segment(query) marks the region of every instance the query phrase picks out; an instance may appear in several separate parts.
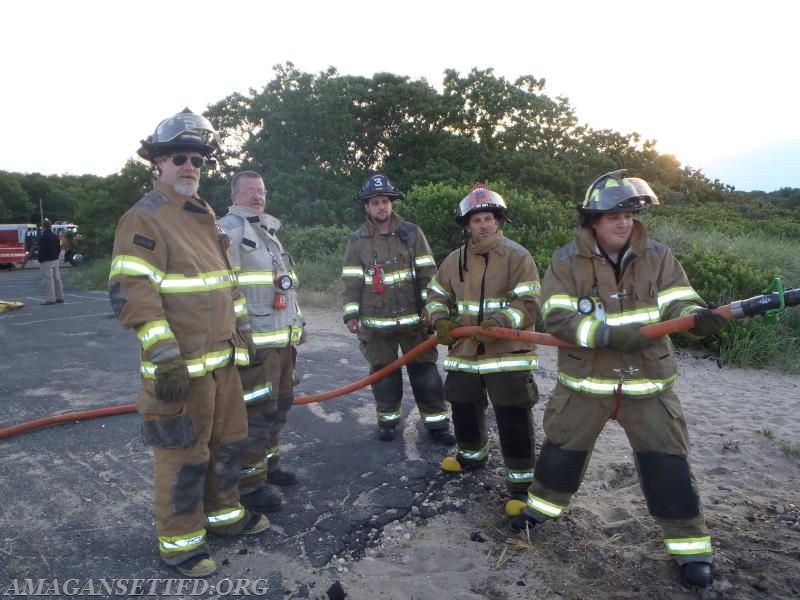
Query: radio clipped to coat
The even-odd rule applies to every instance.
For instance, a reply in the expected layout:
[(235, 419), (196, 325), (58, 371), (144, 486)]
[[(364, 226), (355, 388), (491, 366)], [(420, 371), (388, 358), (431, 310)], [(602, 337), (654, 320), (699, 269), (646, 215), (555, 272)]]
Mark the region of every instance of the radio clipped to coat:
[(367, 269), (367, 273), (371, 278), (371, 289), (373, 293), (380, 294), (384, 293), (385, 287), (384, 277), (382, 267), (378, 260), (377, 252), (374, 252), (374, 263)]

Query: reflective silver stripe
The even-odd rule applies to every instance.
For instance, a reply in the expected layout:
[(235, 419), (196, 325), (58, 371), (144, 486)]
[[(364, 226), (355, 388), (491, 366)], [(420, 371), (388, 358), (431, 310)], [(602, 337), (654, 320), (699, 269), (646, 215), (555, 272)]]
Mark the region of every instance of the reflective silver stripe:
[(237, 318), (244, 317), (248, 315), (247, 307), (246, 304), (246, 300), (243, 298), (239, 298), (234, 301), (234, 313)]
[(253, 464), (247, 465), (243, 465), (240, 471), (240, 477), (244, 478), (245, 477), (254, 475), (265, 470), (265, 461), (260, 461)]
[(444, 360), (443, 369), (451, 371), (455, 370), (472, 373), (481, 374), (509, 371), (530, 370), (539, 368), (538, 357), (534, 356), (523, 358), (515, 356), (491, 358), (479, 360), (470, 360), (449, 356)]
[(284, 346), (290, 343), (294, 343), (298, 342), (301, 336), (302, 332), (301, 328), (297, 327), (293, 328), (288, 328), (271, 332), (259, 332), (253, 331), (252, 335), (254, 343), (257, 347), (271, 347)]
[(280, 449), (278, 445), (274, 447), (270, 448), (267, 451), (266, 456), (266, 460), (268, 461), (273, 458), (277, 457), (280, 453)]
[(511, 322), (512, 328), (517, 329), (521, 329), (523, 322), (523, 315), (520, 310), (515, 308), (508, 307), (498, 312), (500, 312), (505, 315)]
[(695, 290), (690, 286), (679, 286), (658, 292), (658, 307), (662, 313), (671, 302), (683, 300), (694, 300), (699, 299), (699, 296)]
[[(412, 274), (410, 269), (403, 270), (384, 273), (384, 276), (383, 280), (386, 285), (389, 285), (412, 280)], [(365, 278), (365, 284), (371, 284), (372, 279), (370, 275)]]
[(186, 277), (182, 275), (167, 275), (161, 283), (159, 287), (160, 293), (178, 293), (204, 291), (233, 287), (235, 283), (235, 277), (233, 273), (229, 271), (217, 271), (215, 272), (203, 273), (196, 277)]
[(248, 285), (274, 285), (273, 271), (250, 271), (248, 272), (239, 274), (237, 278), (239, 285), (245, 286)]
[(447, 293), (438, 281), (437, 281), (435, 276), (428, 282), (428, 288), (434, 292), (452, 299), (454, 295)]
[(439, 313), (444, 313), (445, 317), (449, 315), (449, 310), (446, 305), (435, 301), (430, 301), (425, 307), (428, 314), (431, 317)]
[(594, 348), (596, 345), (596, 332), (602, 322), (590, 315), (580, 321), (576, 332), (578, 345), (585, 348)]
[(215, 526), (233, 523), (237, 522), (243, 518), (245, 514), (244, 508), (240, 505), (236, 507), (222, 510), (207, 514), (206, 517), (209, 526)]
[(419, 256), (415, 258), (415, 265), (418, 267), (422, 267), (435, 266), (435, 262), (432, 256), (428, 255), (422, 255), (424, 256)]
[[(230, 362), (233, 355), (233, 349), (226, 349), (220, 351), (209, 353), (199, 358), (192, 359), (187, 361), (187, 366), (190, 377), (200, 377), (218, 368), (226, 365)], [(140, 364), (140, 372), (144, 378), (153, 379), (155, 378), (156, 365), (150, 361), (144, 360)], [(245, 364), (248, 363), (245, 350), (244, 354)], [(237, 348), (237, 358), (241, 354)]]
[(482, 460), (488, 456), (488, 449), (489, 447), (488, 444), (481, 449), (476, 451), (472, 451), (466, 450), (459, 448), (457, 455), (462, 457), (468, 460), (475, 461)]
[[(479, 314), (480, 308), (480, 303), (475, 301), (465, 301), (457, 301), (456, 305), (459, 315), (467, 315), (474, 316)], [(493, 312), (505, 308), (509, 305), (509, 300), (500, 298), (489, 298), (484, 300), (483, 306), (484, 312)]]
[(418, 314), (411, 316), (400, 316), (391, 318), (361, 317), (361, 324), (373, 328), (388, 328), (400, 326), (412, 325), (421, 322), (421, 318)]
[(359, 266), (358, 267), (350, 266), (346, 266), (342, 268), (341, 277), (355, 277), (362, 278), (364, 274), (363, 268)]
[(540, 293), (541, 287), (539, 282), (531, 281), (529, 282), (521, 282), (511, 291), (510, 295), (513, 297), (527, 296), (532, 295), (536, 295)]
[(400, 411), (394, 411), (396, 412), (382, 413), (378, 413), (378, 423), (391, 423), (396, 422), (400, 420), (402, 416)]
[(175, 336), (166, 320), (158, 320), (146, 324), (137, 331), (137, 335), (144, 350), (148, 349), (158, 342), (169, 339), (174, 340)]
[(664, 539), (664, 542), (668, 553), (674, 555), (684, 555), (709, 554), (712, 552), (711, 539), (709, 535), (704, 537), (690, 538)]
[(542, 309), (542, 317), (546, 316), (551, 310), (556, 310), (560, 309), (564, 310), (568, 310), (572, 312), (577, 312), (577, 298), (562, 294), (556, 294), (547, 299), (544, 303)]
[[(619, 379), (581, 378), (574, 377), (562, 372), (558, 372), (558, 380), (566, 387), (584, 393), (598, 395), (609, 395), (615, 392), (619, 383)], [(622, 384), (622, 395), (639, 396), (656, 394), (668, 388), (676, 380), (676, 374), (664, 379), (658, 380), (636, 379), (624, 380)]]
[(109, 278), (110, 279), (118, 275), (145, 276), (149, 278), (155, 287), (159, 286), (164, 278), (165, 274), (154, 266), (134, 256), (126, 255), (119, 255), (113, 261), (110, 269)]
[(267, 381), (267, 383), (256, 387), (249, 390), (244, 393), (244, 403), (253, 403), (267, 397), (271, 394), (271, 383)]
[(205, 540), (205, 529), (188, 534), (179, 536), (158, 536), (160, 551), (167, 553), (191, 550), (202, 545)]
[(634, 323), (654, 323), (660, 321), (660, 313), (658, 309), (654, 307), (646, 307), (620, 313), (606, 313), (605, 322), (609, 325), (616, 326)]
[(565, 508), (546, 501), (534, 495), (529, 492), (528, 495), (527, 506), (532, 509), (551, 518), (556, 518), (561, 515)]
[(430, 414), (423, 413), (419, 413), (424, 423), (440, 423), (448, 420), (448, 416), (446, 412)]
[(534, 473), (532, 469), (523, 471), (511, 470), (507, 469), (506, 474), (506, 479), (512, 482), (532, 482)]

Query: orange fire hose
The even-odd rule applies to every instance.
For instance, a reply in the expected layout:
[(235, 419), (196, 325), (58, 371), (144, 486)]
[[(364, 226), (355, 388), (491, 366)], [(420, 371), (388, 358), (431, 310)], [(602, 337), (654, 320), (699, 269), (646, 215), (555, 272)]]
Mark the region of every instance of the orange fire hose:
[[(435, 346), (437, 342), (436, 337), (431, 337), (396, 360), (365, 378), (353, 383), (327, 392), (295, 398), (293, 405), (308, 404), (330, 399), (350, 393), (373, 383)], [(100, 417), (135, 412), (136, 408), (135, 403), (95, 409), (47, 417), (0, 429), (0, 439), (8, 438), (32, 430), (64, 422), (85, 420)], [(496, 327), (482, 330), (496, 338), (527, 341), (537, 344), (564, 347), (574, 347), (574, 344), (564, 341), (549, 334)], [(643, 326), (640, 331), (650, 337), (658, 337), (691, 329), (694, 325), (694, 316), (688, 315), (659, 323)], [(457, 327), (451, 332), (454, 337), (467, 337), (481, 329), (477, 326)], [(729, 320), (735, 318), (729, 304), (713, 310)]]

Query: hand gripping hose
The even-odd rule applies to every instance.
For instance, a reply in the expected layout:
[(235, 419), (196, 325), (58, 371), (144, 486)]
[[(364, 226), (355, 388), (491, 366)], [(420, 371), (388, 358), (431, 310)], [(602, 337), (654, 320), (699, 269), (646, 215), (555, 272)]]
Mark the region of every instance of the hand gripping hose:
[[(800, 305), (800, 288), (786, 290), (778, 283), (778, 290), (747, 299), (735, 301), (729, 304), (712, 310), (729, 320), (742, 319), (759, 315), (773, 315), (787, 307)], [(369, 376), (356, 382), (327, 392), (295, 398), (293, 405), (309, 404), (338, 397), (368, 386), (414, 359), (437, 344), (436, 337), (431, 337), (402, 356)], [(8, 438), (32, 430), (60, 423), (85, 420), (93, 418), (135, 412), (135, 404), (126, 404), (47, 417), (0, 429), (0, 439)], [(518, 330), (495, 327), (481, 330), (479, 326), (457, 327), (451, 332), (454, 337), (467, 337), (480, 330), (496, 338), (526, 341), (536, 344), (563, 347), (575, 347), (575, 345), (545, 333)], [(695, 321), (694, 314), (644, 326), (639, 330), (649, 337), (655, 338), (692, 329)]]

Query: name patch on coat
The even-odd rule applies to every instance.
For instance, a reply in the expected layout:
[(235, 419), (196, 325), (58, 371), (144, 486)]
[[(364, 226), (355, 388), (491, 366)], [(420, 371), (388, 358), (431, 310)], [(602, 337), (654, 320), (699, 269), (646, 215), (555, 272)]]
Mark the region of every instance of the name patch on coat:
[(156, 245), (156, 241), (135, 232), (132, 243), (151, 252), (155, 251)]

